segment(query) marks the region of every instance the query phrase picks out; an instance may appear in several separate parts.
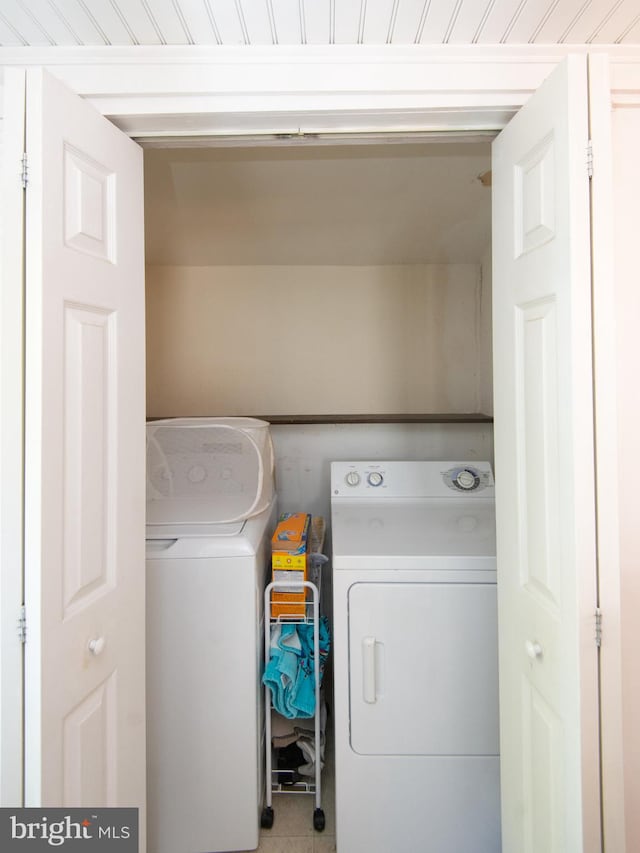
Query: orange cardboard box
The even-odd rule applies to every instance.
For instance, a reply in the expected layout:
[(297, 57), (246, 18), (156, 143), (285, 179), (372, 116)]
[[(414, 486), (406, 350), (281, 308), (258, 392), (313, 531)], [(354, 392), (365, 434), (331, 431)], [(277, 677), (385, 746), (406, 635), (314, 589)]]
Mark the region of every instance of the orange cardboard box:
[(311, 520), (311, 516), (306, 513), (282, 513), (272, 537), (272, 553), (285, 552), (289, 553), (306, 550)]
[[(307, 579), (309, 532), (312, 517), (306, 513), (286, 513), (281, 515), (272, 538), (272, 581), (296, 581), (301, 583)], [(271, 614), (273, 618), (280, 616), (305, 616), (306, 589), (301, 586), (298, 590), (272, 591)]]

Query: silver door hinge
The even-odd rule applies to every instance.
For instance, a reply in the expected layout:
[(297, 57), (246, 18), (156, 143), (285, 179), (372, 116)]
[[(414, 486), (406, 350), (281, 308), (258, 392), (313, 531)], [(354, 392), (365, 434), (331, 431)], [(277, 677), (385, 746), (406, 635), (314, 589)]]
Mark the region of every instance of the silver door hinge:
[(26, 615), (26, 608), (23, 604), (20, 609), (19, 617), (18, 622), (18, 636), (19, 640), (22, 644), (26, 643), (27, 634)]
[(592, 142), (593, 141), (589, 140), (587, 146), (587, 173), (589, 178), (593, 178), (593, 147)]
[(28, 182), (28, 160), (26, 152), (22, 154), (21, 163), (21, 169), (20, 176), (23, 189), (26, 189)]
[(596, 647), (600, 648), (602, 644), (602, 613), (599, 607), (595, 611), (595, 637)]

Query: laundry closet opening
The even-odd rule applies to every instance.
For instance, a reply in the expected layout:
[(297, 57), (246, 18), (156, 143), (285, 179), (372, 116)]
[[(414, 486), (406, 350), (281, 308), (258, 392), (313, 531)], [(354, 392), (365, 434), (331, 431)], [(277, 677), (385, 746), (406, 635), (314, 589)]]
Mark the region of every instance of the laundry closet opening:
[[(325, 550), (330, 560), (321, 577), (320, 603), (333, 638), (342, 619), (340, 579), (332, 573), (331, 464), (333, 460), (493, 460), (491, 321), (491, 143), (475, 142), (401, 143), (145, 149), (145, 195), (147, 387), (147, 418), (227, 416), (252, 416), (268, 420), (275, 450), (277, 511), (310, 513), (326, 520)], [(338, 683), (344, 688), (337, 645), (327, 663), (323, 683), (329, 709), (324, 775), (331, 803)]]
[(250, 415), (270, 420), (276, 449), (279, 507), (282, 512), (304, 507), (326, 517), (329, 512), (329, 461), (338, 458), (492, 458), (490, 141), (404, 143), (146, 148), (144, 152), (147, 331), (147, 417)]

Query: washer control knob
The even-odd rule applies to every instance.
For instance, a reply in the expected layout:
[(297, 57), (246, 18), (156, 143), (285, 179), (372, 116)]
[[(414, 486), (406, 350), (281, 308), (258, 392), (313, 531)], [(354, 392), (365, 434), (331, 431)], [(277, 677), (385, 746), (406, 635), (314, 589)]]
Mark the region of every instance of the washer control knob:
[(455, 483), (457, 487), (463, 490), (473, 490), (477, 485), (477, 479), (474, 473), (467, 469), (462, 469), (455, 478)]
[(368, 474), (367, 480), (370, 486), (374, 487), (378, 487), (382, 485), (383, 481), (383, 476), (380, 472), (374, 471)]
[(345, 477), (345, 481), (348, 486), (353, 487), (358, 486), (360, 482), (361, 478), (357, 471), (353, 470), (347, 473)]

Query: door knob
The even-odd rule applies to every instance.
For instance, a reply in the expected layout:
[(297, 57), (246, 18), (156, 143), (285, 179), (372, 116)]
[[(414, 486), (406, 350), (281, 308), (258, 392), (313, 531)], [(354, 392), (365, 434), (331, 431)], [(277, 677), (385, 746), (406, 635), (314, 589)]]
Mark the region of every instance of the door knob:
[(95, 656), (97, 656), (101, 654), (105, 646), (106, 642), (105, 638), (102, 635), (101, 637), (95, 638), (89, 641), (88, 646), (89, 651)]
[(525, 648), (528, 656), (532, 661), (542, 656), (543, 650), (541, 646), (538, 642), (534, 641), (527, 640), (525, 644)]

